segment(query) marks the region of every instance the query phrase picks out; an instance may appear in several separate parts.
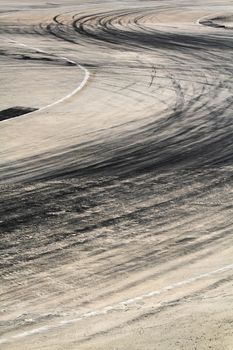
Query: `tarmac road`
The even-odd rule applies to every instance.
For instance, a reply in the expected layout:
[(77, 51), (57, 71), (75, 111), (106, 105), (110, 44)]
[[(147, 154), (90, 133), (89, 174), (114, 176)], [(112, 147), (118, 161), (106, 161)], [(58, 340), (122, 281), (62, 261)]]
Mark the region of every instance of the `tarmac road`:
[(233, 272), (233, 168), (232, 164), (233, 128), (233, 56), (233, 4), (231, 0), (199, 1), (139, 1), (85, 1), (63, 0), (48, 2), (2, 0), (0, 6), (0, 86), (1, 193), (1, 305), (0, 316), (1, 332), (0, 349), (42, 349), (163, 350), (198, 349), (233, 350), (232, 322)]

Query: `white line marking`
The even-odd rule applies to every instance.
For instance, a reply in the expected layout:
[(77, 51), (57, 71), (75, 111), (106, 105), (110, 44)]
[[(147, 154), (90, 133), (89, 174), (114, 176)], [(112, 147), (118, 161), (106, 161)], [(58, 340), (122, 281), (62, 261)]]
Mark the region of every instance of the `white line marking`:
[(24, 338), (31, 335), (38, 334), (70, 324), (71, 324), (93, 317), (98, 316), (102, 316), (113, 311), (119, 311), (123, 310), (128, 306), (138, 301), (142, 301), (142, 300), (160, 295), (164, 293), (184, 286), (208, 277), (233, 269), (233, 264), (227, 265), (223, 267), (188, 279), (169, 285), (159, 290), (148, 292), (140, 296), (130, 299), (124, 300), (118, 303), (111, 305), (105, 307), (101, 309), (93, 310), (83, 314), (76, 318), (72, 319), (65, 319), (55, 324), (51, 325), (44, 326), (20, 333), (7, 338), (0, 339), (0, 344), (8, 343), (16, 339)]
[[(25, 115), (30, 115), (30, 114), (39, 112), (59, 104), (69, 99), (77, 93), (82, 90), (88, 81), (90, 77), (90, 72), (84, 67), (76, 62), (69, 59), (65, 57), (55, 55), (57, 56), (53, 56), (59, 58), (69, 63), (73, 64), (80, 69), (85, 73), (85, 75), (80, 85), (72, 91), (72, 92), (58, 100), (52, 103), (40, 108), (37, 110), (33, 112), (28, 113)], [(11, 40), (10, 42), (19, 45), (17, 46), (21, 46), (29, 48), (38, 52), (40, 52), (44, 54), (50, 55), (48, 52), (41, 50), (37, 48), (28, 46), (28, 45)]]
[(210, 15), (211, 14), (202, 17), (197, 20), (196, 21), (195, 23), (203, 27), (207, 27), (207, 28), (210, 26), (207, 26), (204, 24), (199, 23), (204, 20), (208, 20), (210, 21), (219, 14), (215, 13), (215, 16), (214, 14)]
[(206, 17), (199, 18), (199, 19), (195, 21), (195, 24), (199, 25), (203, 27), (203, 26), (206, 27), (199, 22), (201, 21), (209, 18), (209, 16), (204, 16)]

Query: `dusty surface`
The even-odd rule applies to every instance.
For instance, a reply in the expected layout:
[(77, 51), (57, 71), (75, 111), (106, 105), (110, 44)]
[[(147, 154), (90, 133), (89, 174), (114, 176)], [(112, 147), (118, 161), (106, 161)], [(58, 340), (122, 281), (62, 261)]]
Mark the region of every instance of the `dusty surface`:
[[(0, 85), (1, 117), (6, 119), (0, 122), (1, 156), (0, 180), (1, 184), (1, 308), (0, 313), (1, 331), (0, 350), (66, 349), (91, 350), (148, 350), (233, 350), (233, 164), (233, 77), (233, 60), (232, 1), (166, 1), (103, 1), (59, 0), (50, 2), (27, 0), (23, 1), (1, 0), (0, 5)], [(38, 111), (15, 117), (6, 117), (15, 111)]]

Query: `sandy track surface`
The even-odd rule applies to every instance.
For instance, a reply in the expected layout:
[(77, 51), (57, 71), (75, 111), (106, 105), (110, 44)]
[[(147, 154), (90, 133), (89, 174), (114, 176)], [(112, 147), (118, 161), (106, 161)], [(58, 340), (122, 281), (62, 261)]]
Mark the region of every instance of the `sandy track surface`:
[(233, 346), (233, 244), (232, 232), (233, 222), (232, 152), (233, 138), (232, 56), (233, 42), (232, 20), (233, 6), (231, 1), (96, 1), (62, 0), (47, 2), (0, 0), (0, 63), (1, 85), (0, 89), (1, 189), (1, 306), (0, 315), (1, 329), (0, 348), (5, 350), (22, 349), (95, 349), (118, 350), (139, 349), (162, 350), (199, 349), (232, 350)]

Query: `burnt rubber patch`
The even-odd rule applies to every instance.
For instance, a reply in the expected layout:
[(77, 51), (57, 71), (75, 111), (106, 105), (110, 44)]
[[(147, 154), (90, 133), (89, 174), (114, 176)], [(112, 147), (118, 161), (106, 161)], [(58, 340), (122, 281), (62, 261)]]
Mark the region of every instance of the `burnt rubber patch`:
[(38, 110), (37, 108), (23, 107), (19, 107), (18, 106), (10, 108), (0, 111), (0, 121), (2, 121), (13, 118), (18, 117), (22, 115), (27, 114), (34, 111)]

